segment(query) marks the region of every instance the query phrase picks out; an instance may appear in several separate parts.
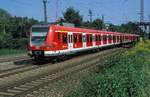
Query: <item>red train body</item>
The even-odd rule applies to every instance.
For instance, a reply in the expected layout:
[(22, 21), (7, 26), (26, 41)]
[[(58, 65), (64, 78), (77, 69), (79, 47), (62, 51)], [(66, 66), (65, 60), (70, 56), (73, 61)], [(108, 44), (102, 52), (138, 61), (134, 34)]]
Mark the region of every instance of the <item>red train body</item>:
[(115, 32), (103, 31), (97, 30), (93, 30), (80, 28), (70, 27), (56, 25), (52, 25), (48, 24), (50, 25), (36, 25), (32, 27), (32, 30), (30, 36), (30, 41), (28, 49), (29, 51), (29, 55), (30, 55), (36, 58), (43, 57), (55, 57), (63, 55), (73, 54), (77, 52), (80, 52), (88, 50), (97, 49), (103, 47), (121, 44), (122, 43), (129, 43), (137, 40), (139, 36), (134, 34), (130, 34)]

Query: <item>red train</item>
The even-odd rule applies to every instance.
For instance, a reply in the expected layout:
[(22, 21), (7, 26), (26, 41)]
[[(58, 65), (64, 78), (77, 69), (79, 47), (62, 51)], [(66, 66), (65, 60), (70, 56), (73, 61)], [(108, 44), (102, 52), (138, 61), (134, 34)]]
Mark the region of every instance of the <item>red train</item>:
[(51, 58), (73, 54), (79, 52), (90, 50), (98, 49), (104, 47), (122, 44), (124, 43), (128, 43), (132, 42), (137, 41), (137, 40), (139, 36), (134, 34), (130, 34), (115, 32), (105, 31), (95, 30), (80, 28), (71, 27), (56, 25), (50, 24), (46, 24), (48, 25), (34, 25), (32, 28), (32, 30), (30, 36), (30, 41), (28, 49), (29, 49), (29, 55), (35, 58), (51, 57)]

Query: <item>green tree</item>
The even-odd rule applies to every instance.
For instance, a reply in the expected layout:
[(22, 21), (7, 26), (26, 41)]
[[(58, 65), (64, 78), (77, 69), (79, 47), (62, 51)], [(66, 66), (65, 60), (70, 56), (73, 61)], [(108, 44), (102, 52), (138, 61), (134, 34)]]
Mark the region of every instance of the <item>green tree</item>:
[(95, 20), (94, 20), (92, 24), (92, 28), (99, 30), (101, 30), (103, 26), (103, 21), (101, 19), (97, 19)]
[(121, 27), (123, 29), (120, 29), (124, 32), (128, 33), (132, 33), (139, 34), (140, 31), (141, 33), (141, 28), (136, 24), (132, 22), (128, 22), (127, 24), (122, 24)]
[(82, 17), (79, 13), (79, 11), (77, 11), (72, 7), (68, 7), (70, 8), (67, 8), (65, 12), (64, 11), (63, 15), (65, 22), (74, 23), (76, 27), (77, 26), (81, 26), (83, 18)]
[(109, 24), (109, 26), (108, 30), (111, 31), (116, 31), (126, 33), (138, 34), (143, 31), (141, 29), (141, 28), (136, 24), (132, 22), (127, 22), (129, 23), (119, 25)]
[(31, 19), (26, 17), (16, 17), (16, 16), (12, 18), (11, 23), (12, 24), (10, 28), (11, 29), (9, 29), (12, 34), (14, 38), (22, 38), (22, 37), (26, 38), (27, 36), (27, 32), (29, 32), (31, 26), (38, 23), (38, 21), (32, 18)]
[(100, 19), (96, 19), (92, 22), (88, 22), (90, 21), (83, 22), (81, 27), (84, 28), (92, 29), (101, 30), (103, 26), (103, 21)]
[(0, 48), (12, 48), (13, 45), (12, 42), (13, 39), (11, 34), (9, 33), (0, 33)]
[(6, 26), (8, 26), (10, 18), (11, 18), (11, 16), (6, 10), (0, 9), (0, 32), (1, 32), (5, 33), (6, 31)]
[(0, 9), (0, 24), (7, 23), (8, 23), (11, 16), (6, 10)]
[(108, 30), (111, 31), (116, 31), (116, 26), (112, 24), (109, 24)]
[(32, 18), (24, 17), (18, 17), (14, 16), (14, 17), (9, 14), (6, 10), (2, 9), (0, 9), (0, 48), (13, 48), (11, 49), (18, 48), (23, 48), (23, 47), (25, 48), (27, 41), (27, 35), (29, 32), (31, 26), (35, 24), (40, 23), (38, 21)]

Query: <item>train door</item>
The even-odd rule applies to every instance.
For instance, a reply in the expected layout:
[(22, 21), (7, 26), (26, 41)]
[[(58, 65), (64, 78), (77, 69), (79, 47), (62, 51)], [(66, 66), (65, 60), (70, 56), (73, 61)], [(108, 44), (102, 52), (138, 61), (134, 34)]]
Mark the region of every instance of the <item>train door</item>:
[(102, 38), (103, 36), (103, 45), (105, 45), (109, 42), (106, 41), (108, 40), (107, 37), (109, 37), (105, 34), (103, 34)]
[(92, 35), (93, 47), (97, 46), (96, 45), (96, 41), (95, 43), (96, 38), (95, 40), (95, 34), (92, 34)]
[(83, 48), (86, 48), (86, 34), (84, 33), (83, 32), (82, 36)]
[(108, 35), (108, 44), (111, 44), (112, 36), (110, 35)]
[(72, 39), (73, 35), (72, 32), (68, 32), (68, 49), (71, 50), (73, 49), (73, 37)]
[(103, 34), (101, 34), (100, 37), (100, 44), (103, 45)]

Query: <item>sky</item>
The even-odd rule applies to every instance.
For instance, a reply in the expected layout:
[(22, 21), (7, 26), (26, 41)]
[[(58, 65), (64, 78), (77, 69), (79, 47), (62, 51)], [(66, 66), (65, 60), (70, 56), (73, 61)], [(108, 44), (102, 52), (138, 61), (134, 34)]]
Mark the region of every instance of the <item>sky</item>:
[[(140, 0), (48, 0), (48, 21), (50, 22), (54, 22), (57, 18), (58, 17), (62, 17), (63, 11), (64, 13), (66, 9), (71, 6), (75, 8), (74, 9), (78, 10), (79, 12), (83, 17), (84, 21), (90, 20), (89, 19), (89, 9), (92, 10), (93, 14), (93, 20), (97, 18), (101, 18), (103, 14), (104, 16), (105, 23), (111, 23), (119, 25), (119, 24), (126, 23), (129, 21), (133, 21), (134, 22), (139, 21), (140, 16), (139, 15), (138, 13), (140, 12)], [(44, 18), (43, 11), (43, 5), (42, 1), (44, 0), (0, 0), (0, 8), (7, 10), (12, 16), (22, 16), (22, 17), (26, 16), (30, 18), (34, 18), (40, 20), (41, 22)], [(150, 10), (149, 6), (150, 4), (150, 0), (146, 0), (144, 1), (145, 9), (144, 19), (147, 20), (148, 20), (148, 15), (150, 14)]]

